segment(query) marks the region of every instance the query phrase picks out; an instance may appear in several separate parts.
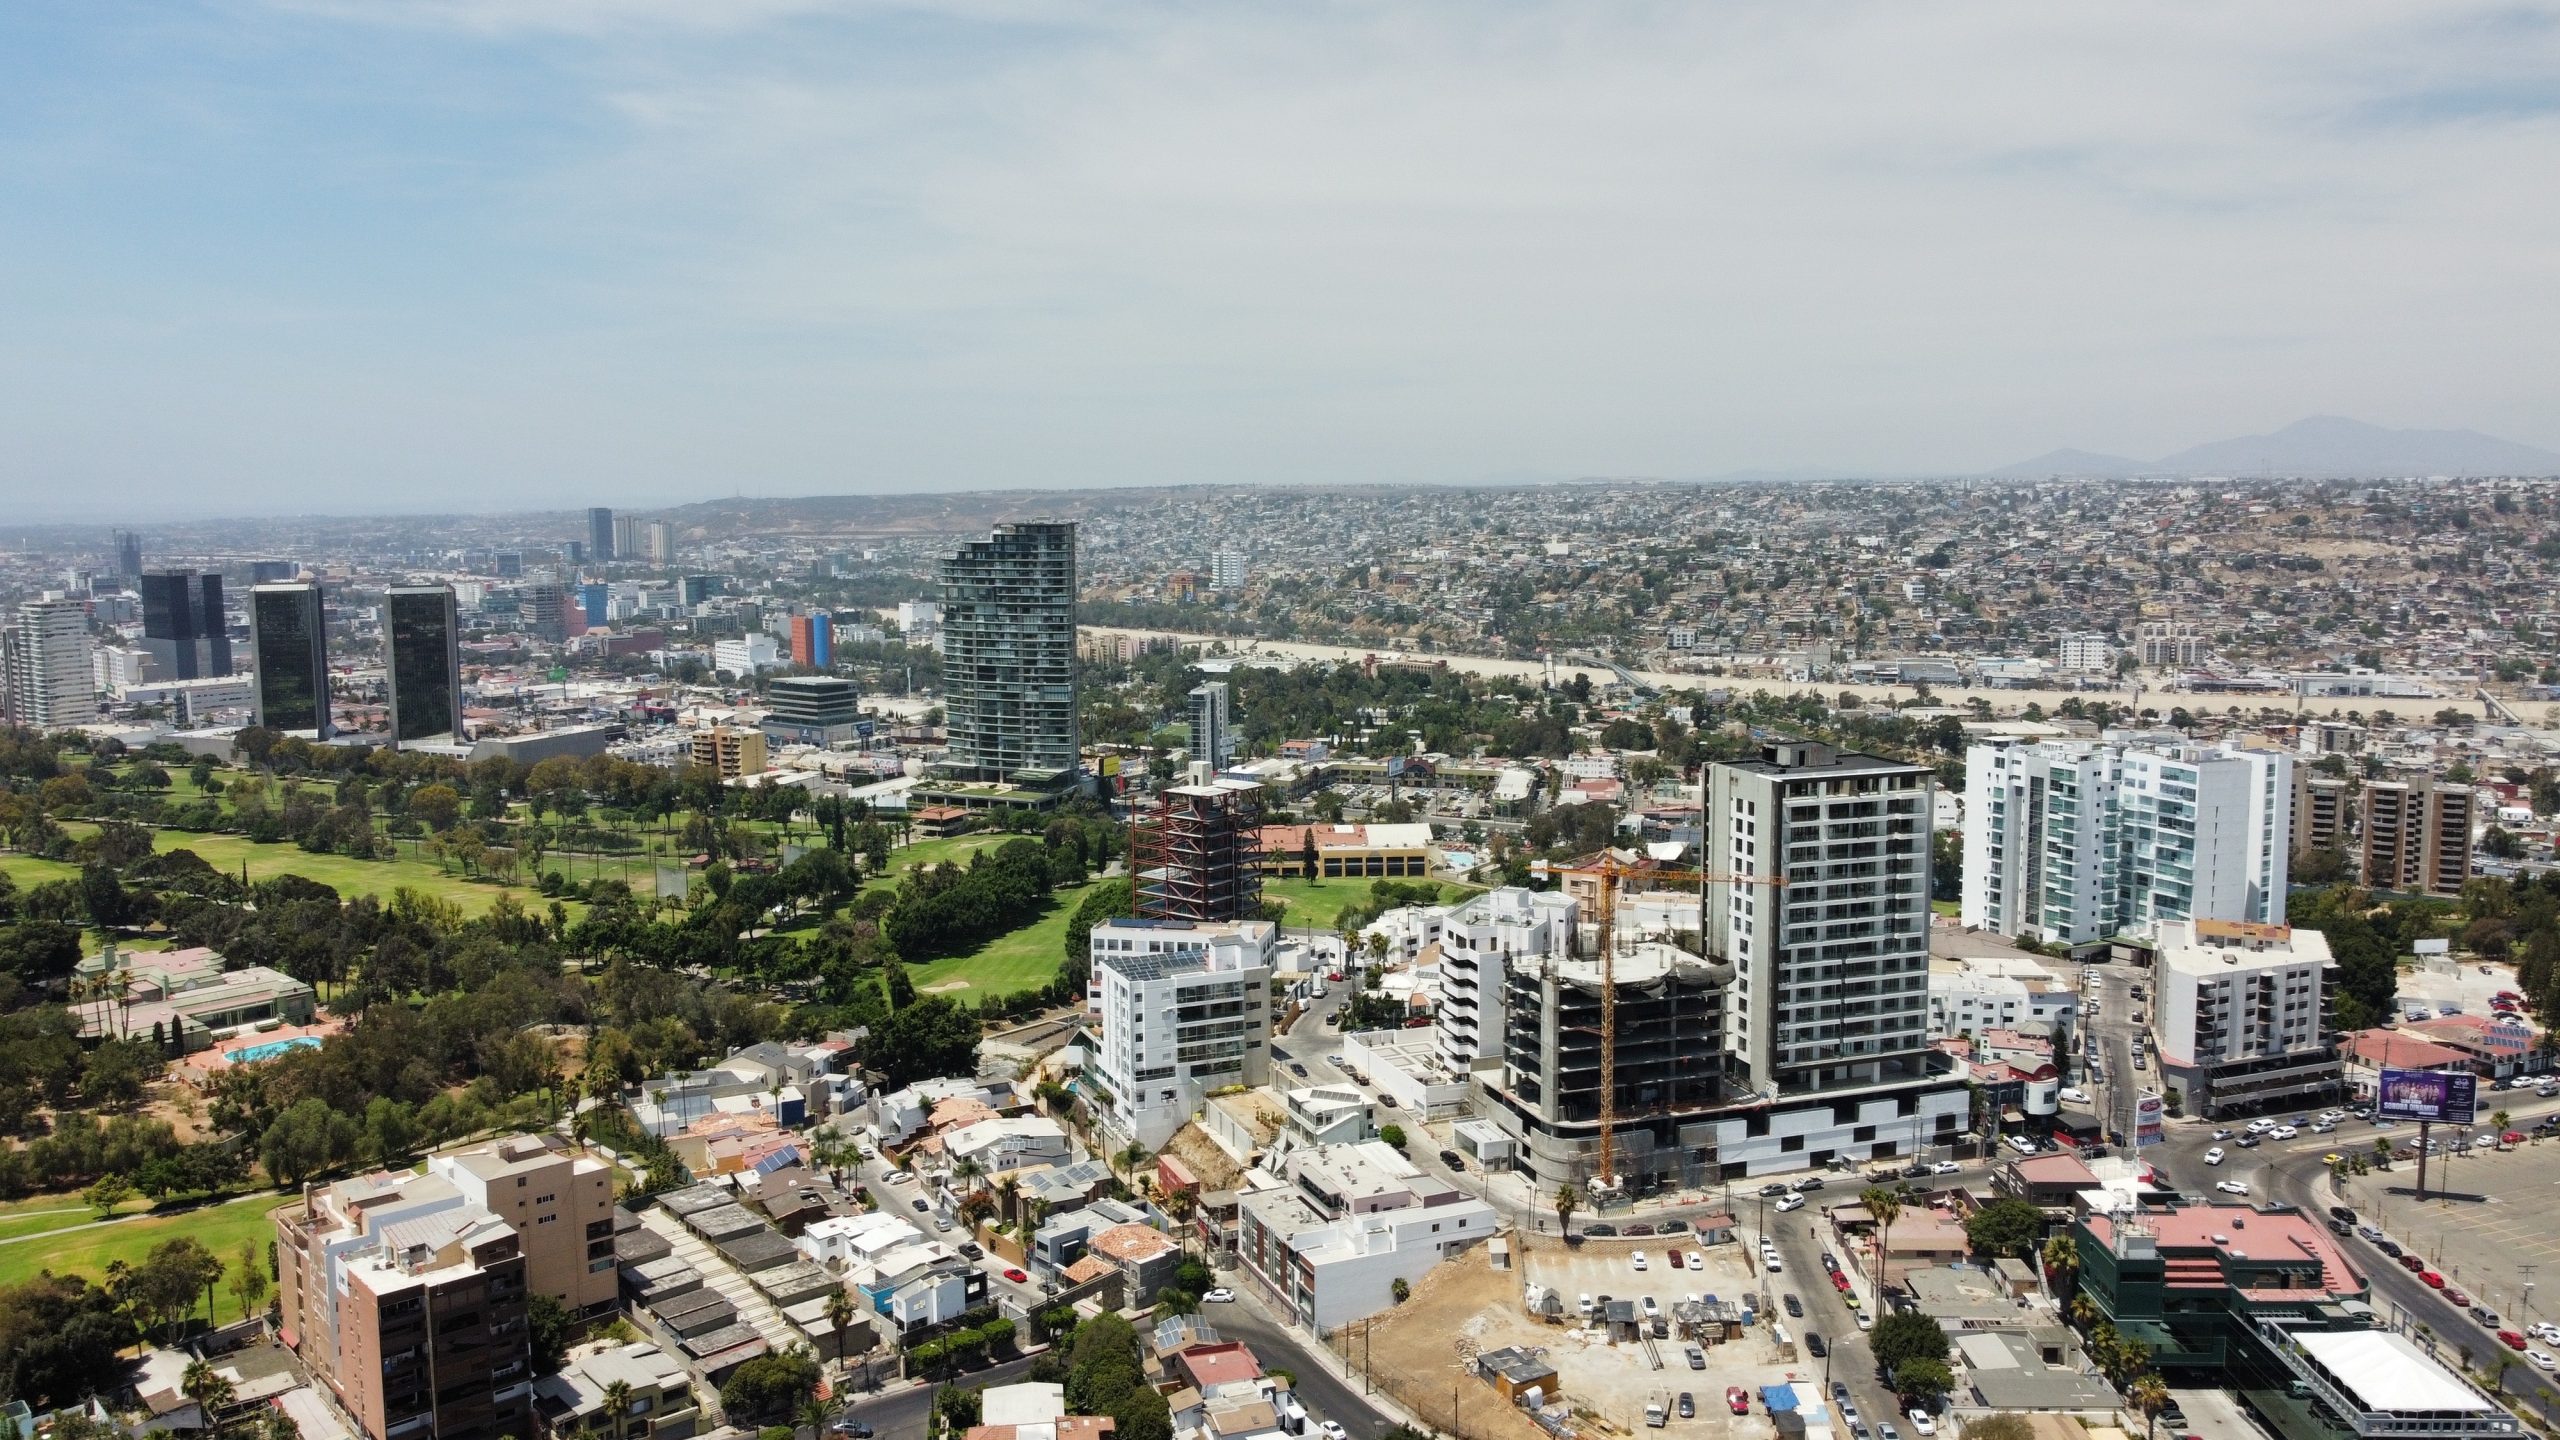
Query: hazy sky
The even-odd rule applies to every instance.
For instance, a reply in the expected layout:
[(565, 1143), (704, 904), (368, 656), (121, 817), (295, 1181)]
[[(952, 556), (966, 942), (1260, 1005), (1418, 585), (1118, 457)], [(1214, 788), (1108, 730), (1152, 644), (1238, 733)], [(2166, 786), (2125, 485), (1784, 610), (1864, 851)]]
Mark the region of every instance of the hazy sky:
[(1903, 473), (1997, 466), (2064, 444), (2145, 457), (2327, 411), (2396, 426), (2464, 426), (2560, 448), (2552, 337), (2560, 332), (2560, 6), (2447, 3), (2079, 4), (1323, 3), (731, 0), (23, 0), (0, 8), (0, 516), (27, 518), (667, 503), (717, 495), (1214, 481), (1432, 481), (1602, 474), (1697, 476), (1756, 466)]

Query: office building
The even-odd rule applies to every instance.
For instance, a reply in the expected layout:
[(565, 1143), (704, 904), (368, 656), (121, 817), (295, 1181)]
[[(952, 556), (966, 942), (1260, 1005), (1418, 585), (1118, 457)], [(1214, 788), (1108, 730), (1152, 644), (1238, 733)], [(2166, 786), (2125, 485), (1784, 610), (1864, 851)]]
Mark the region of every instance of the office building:
[(1224, 682), (1206, 682), (1188, 693), (1191, 739), (1189, 750), (1193, 760), (1206, 763), (1216, 770), (1225, 770), (1235, 760), (1235, 738), (1231, 723), (1229, 686)]
[(1230, 548), (1219, 548), (1213, 552), (1210, 568), (1212, 585), (1220, 591), (1239, 591), (1244, 588), (1247, 576), (1247, 557), (1243, 551)]
[(1414, 823), (1275, 825), (1263, 826), (1260, 841), (1265, 874), (1276, 877), (1334, 879), (1421, 877), (1428, 874), (1432, 828), (1425, 822)]
[(680, 603), (689, 608), (700, 607), (722, 591), (720, 577), (712, 575), (689, 575), (679, 578)]
[(819, 612), (792, 617), (790, 621), (791, 664), (801, 668), (824, 670), (832, 667), (832, 622), (829, 614)]
[(2475, 797), (2468, 786), (2448, 785), (2427, 775), (2408, 779), (2369, 782), (2364, 786), (2362, 806), (2362, 877), (2367, 888), (2395, 893), (2458, 897), (2470, 876)]
[(761, 773), (767, 768), (768, 758), (766, 739), (762, 731), (715, 727), (694, 732), (691, 741), (691, 759), (694, 766), (711, 771), (719, 780), (727, 781)]
[(897, 609), (897, 624), (901, 634), (911, 642), (918, 642), (937, 634), (941, 627), (941, 606), (938, 601), (928, 600), (901, 601)]
[(128, 589), (138, 586), (143, 574), (143, 559), (142, 538), (139, 533), (119, 530), (114, 533), (117, 562), (117, 574)]
[(589, 559), (596, 564), (608, 563), (617, 558), (617, 535), (616, 518), (611, 507), (599, 507), (588, 508), (586, 548)]
[(2191, 622), (2149, 621), (2138, 626), (2135, 649), (2144, 668), (2167, 669), (2191, 668), (2202, 664), (2206, 656), (2206, 639)]
[(614, 1308), (617, 1292), (613, 1245), (614, 1201), (611, 1167), (571, 1148), (563, 1138), (547, 1134), (514, 1136), (429, 1157), (426, 1173), (450, 1181), (467, 1203), (493, 1213), (517, 1231), (525, 1261), (525, 1281), (531, 1291), (558, 1300), (573, 1317), (606, 1314)]
[(772, 637), (761, 633), (750, 633), (738, 638), (715, 641), (713, 648), (713, 664), (715, 671), (727, 674), (743, 682), (760, 671), (776, 667), (781, 662), (781, 650)]
[(1931, 1038), (1981, 1037), (1994, 1030), (2009, 1030), (2051, 1039), (2074, 1026), (2078, 1017), (2076, 990), (2051, 978), (2051, 973), (2033, 959), (1944, 959), (1933, 963), (1928, 993), (1928, 1019)]
[(321, 587), (316, 581), (255, 585), (250, 596), (251, 644), (257, 682), (255, 723), (268, 729), (311, 733), (325, 740), (332, 733), (324, 605)]
[(251, 585), (286, 582), (295, 578), (296, 568), (291, 561), (261, 561), (251, 562)]
[(2114, 663), (2114, 648), (2106, 636), (2095, 632), (2072, 632), (2060, 636), (2057, 645), (2057, 665), (2061, 670), (2080, 673), (2099, 673), (2111, 669)]
[(1132, 1138), (1149, 1150), (1159, 1149), (1189, 1120), (1209, 1093), (1233, 1086), (1259, 1087), (1269, 1082), (1269, 990), (1278, 927), (1263, 920), (1216, 924), (1145, 919), (1113, 919), (1095, 925), (1090, 936), (1089, 1011), (1100, 1016), (1100, 1043), (1091, 1074), (1106, 1094), (1101, 1122), (1124, 1143)]
[(1434, 1012), (1435, 1037), (1443, 1066), (1462, 1076), (1482, 1061), (1500, 1058), (1503, 1053), (1509, 977), (1514, 968), (1569, 955), (1575, 935), (1578, 905), (1563, 893), (1506, 886), (1467, 899), (1445, 910), (1439, 942), (1440, 1002)]
[(586, 550), (583, 542), (578, 540), (570, 540), (563, 543), (561, 557), (573, 571), (586, 563)]
[(523, 557), (521, 551), (501, 551), (494, 554), (492, 558), (493, 573), (500, 579), (520, 579), (524, 574)]
[(20, 605), (0, 640), (6, 644), (0, 662), (5, 674), (9, 718), (17, 724), (39, 728), (85, 724), (99, 719), (93, 641), (88, 628), (88, 602), (49, 591), (44, 598)]
[(2293, 852), (2299, 854), (2310, 852), (2345, 851), (2348, 839), (2348, 818), (2351, 789), (2347, 780), (2324, 775), (2305, 765), (2294, 766), (2293, 802), (2289, 823)]
[(1141, 917), (1198, 922), (1223, 922), (1250, 918), (1258, 911), (1262, 892), (1258, 833), (1261, 787), (1249, 781), (1166, 787), (1132, 826), (1130, 849), (1134, 912)]
[(168, 724), (179, 730), (249, 723), (254, 710), (255, 688), (254, 676), (237, 674), (190, 680), (146, 680), (126, 686), (115, 698), (130, 706), (162, 706)]
[(149, 654), (142, 650), (116, 646), (98, 645), (92, 650), (94, 688), (117, 701), (123, 701), (127, 691), (144, 683), (158, 668)]
[(856, 687), (851, 679), (834, 676), (783, 676), (771, 680), (764, 698), (770, 711), (759, 727), (771, 745), (801, 744), (828, 747), (855, 743), (863, 734)]
[(2158, 929), (2151, 1026), (2164, 1084), (2183, 1094), (2185, 1113), (2210, 1118), (2332, 1098), (2343, 1090), (2342, 1062), (2331, 1038), (2329, 999), (2334, 978), (2331, 951), (2322, 933), (2285, 926), (2203, 919), (2163, 922)]
[(1960, 915), (1965, 924), (2003, 935), (2027, 935), (2055, 943), (2084, 946), (2167, 919), (2208, 918), (2268, 923), (2282, 920), (2292, 850), (2293, 760), (2284, 752), (2195, 746), (2178, 740), (2111, 736), (2106, 740), (1974, 745), (1968, 753), (1964, 875)]
[(567, 587), (552, 582), (527, 586), (523, 593), (523, 615), (526, 630), (537, 640), (553, 644), (565, 643), (571, 632)]
[(998, 526), (986, 542), (971, 542), (941, 564), (948, 768), (962, 779), (1005, 780), (1018, 777), (1052, 787), (1065, 785), (1079, 769), (1079, 735), (1076, 702), (1076, 525), (1069, 523), (1033, 522)]
[(583, 613), (587, 629), (605, 627), (611, 620), (610, 586), (600, 582), (581, 584), (577, 593), (579, 607)]
[(389, 697), (394, 744), (444, 737), (462, 739), (462, 691), (459, 666), (459, 623), (456, 597), (449, 585), (393, 586), (386, 595), (382, 621), (388, 648)]
[(526, 1238), (515, 1226), (466, 1196), (446, 1175), (381, 1172), (306, 1190), (302, 1200), (273, 1211), (279, 1337), (332, 1394), (366, 1440), (486, 1440), (533, 1434)]
[(233, 662), (227, 626), (222, 578), (218, 573), (177, 572), (145, 573), (139, 580), (144, 619), (144, 648), (156, 667), (155, 679), (197, 679), (232, 674)]

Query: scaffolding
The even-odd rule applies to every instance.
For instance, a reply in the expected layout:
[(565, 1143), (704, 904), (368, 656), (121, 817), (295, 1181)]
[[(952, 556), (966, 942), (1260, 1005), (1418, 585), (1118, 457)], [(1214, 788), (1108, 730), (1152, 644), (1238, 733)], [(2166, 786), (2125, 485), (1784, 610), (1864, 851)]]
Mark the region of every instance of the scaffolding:
[(1138, 917), (1199, 922), (1231, 922), (1256, 918), (1261, 899), (1260, 788), (1214, 784), (1170, 787), (1160, 791), (1152, 808), (1137, 820), (1131, 835), (1134, 911)]

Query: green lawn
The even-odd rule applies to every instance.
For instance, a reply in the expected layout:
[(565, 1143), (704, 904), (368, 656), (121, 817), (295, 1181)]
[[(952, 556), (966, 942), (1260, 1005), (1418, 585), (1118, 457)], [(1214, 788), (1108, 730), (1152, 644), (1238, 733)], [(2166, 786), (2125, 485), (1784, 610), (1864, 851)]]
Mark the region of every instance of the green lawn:
[[(971, 954), (910, 967), (909, 974), (920, 993), (948, 994), (971, 1005), (988, 994), (1007, 995), (1046, 985), (1056, 978), (1064, 957), (1065, 933), (1084, 892), (1078, 888), (1057, 891), (1051, 908), (1035, 922), (992, 940)], [(956, 981), (961, 983), (949, 991), (934, 988)]]
[[(264, 1243), (274, 1234), (267, 1215), (278, 1206), (294, 1202), (295, 1197), (264, 1195), (236, 1204), (203, 1206), (175, 1214), (120, 1221), (109, 1225), (87, 1224), (59, 1236), (0, 1244), (0, 1285), (16, 1284), (46, 1270), (59, 1274), (76, 1272), (98, 1281), (111, 1261), (141, 1262), (156, 1243), (181, 1236), (194, 1238), (228, 1266), (236, 1263), (242, 1241), (254, 1241), (263, 1257)], [(222, 1305), (232, 1305), (226, 1291)]]
[(526, 886), (505, 887), (466, 879), (457, 870), (446, 870), (430, 859), (412, 857), (405, 846), (399, 858), (390, 861), (360, 860), (338, 855), (309, 853), (290, 843), (259, 844), (239, 835), (193, 833), (165, 830), (155, 832), (155, 848), (161, 851), (188, 849), (219, 870), (238, 876), (245, 862), (252, 883), (291, 873), (336, 888), (344, 899), (367, 893), (387, 899), (397, 888), (407, 887), (457, 903), (468, 916), (485, 912), (500, 894), (511, 891), (528, 910), (539, 914), (549, 902), (538, 891)]
[(0, 855), (0, 873), (6, 873), (21, 891), (54, 880), (79, 878), (80, 868), (75, 865), (19, 854)]
[[(1266, 899), (1287, 902), (1283, 925), (1294, 928), (1333, 929), (1343, 910), (1370, 899), (1370, 878), (1332, 879), (1313, 882), (1304, 878), (1265, 878), (1262, 891)], [(1449, 903), (1476, 891), (1478, 887), (1450, 882), (1441, 882), (1442, 903)], [(1404, 885), (1418, 882), (1397, 881)]]
[(1931, 901), (1931, 909), (1933, 914), (1951, 917), (1958, 916), (1960, 909), (1959, 901)]

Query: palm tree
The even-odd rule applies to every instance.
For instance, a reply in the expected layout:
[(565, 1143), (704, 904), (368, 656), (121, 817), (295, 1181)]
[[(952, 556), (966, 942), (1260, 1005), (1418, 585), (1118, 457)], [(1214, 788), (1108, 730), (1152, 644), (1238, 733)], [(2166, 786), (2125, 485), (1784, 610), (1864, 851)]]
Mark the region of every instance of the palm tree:
[(856, 1310), (848, 1292), (839, 1284), (830, 1292), (825, 1305), (825, 1312), (835, 1339), (837, 1360), (840, 1364), (844, 1358), (848, 1331)]
[(1553, 1199), (1553, 1204), (1559, 1219), (1560, 1232), (1569, 1237), (1571, 1215), (1581, 1206), (1582, 1194), (1570, 1181), (1560, 1185)]
[(2078, 1259), (2076, 1247), (2068, 1235), (2056, 1235), (2046, 1240), (2041, 1256), (2043, 1267), (2049, 1278), (2067, 1278), (2077, 1271)]
[(1008, 1171), (1000, 1177), (995, 1187), (996, 1192), (1004, 1218), (1009, 1222), (1018, 1220), (1018, 1203), (1020, 1192), (1020, 1182), (1015, 1173)]
[(2128, 1391), (2128, 1398), (2133, 1407), (2146, 1418), (2146, 1440), (2150, 1440), (2156, 1430), (2156, 1417), (2168, 1404), (2170, 1397), (2164, 1381), (2155, 1373), (2145, 1373), (2134, 1380)]
[(620, 1440), (624, 1423), (631, 1411), (633, 1397), (631, 1387), (626, 1381), (616, 1380), (605, 1385), (601, 1399), (601, 1412), (613, 1437)]
[(204, 1410), (208, 1423), (212, 1422), (217, 1412), (228, 1407), (235, 1398), (234, 1386), (206, 1361), (200, 1359), (189, 1363), (182, 1375), (181, 1390)]
[(2094, 1302), (2085, 1294), (2075, 1295), (2070, 1304), (2069, 1317), (2073, 1324), (2086, 1331), (2091, 1327), (2098, 1317), (2098, 1310)]
[(1145, 1159), (1148, 1153), (1140, 1143), (1133, 1139), (1116, 1154), (1115, 1158), (1121, 1167), (1134, 1180), (1136, 1169)]
[(812, 1394), (801, 1402), (794, 1414), (798, 1424), (807, 1428), (813, 1437), (821, 1435), (833, 1412), (825, 1401)]
[(1901, 1211), (1901, 1201), (1897, 1192), (1882, 1186), (1869, 1186), (1861, 1193), (1861, 1202), (1876, 1222), (1875, 1260), (1876, 1264), (1875, 1287), (1880, 1298), (1884, 1287), (1889, 1228)]

